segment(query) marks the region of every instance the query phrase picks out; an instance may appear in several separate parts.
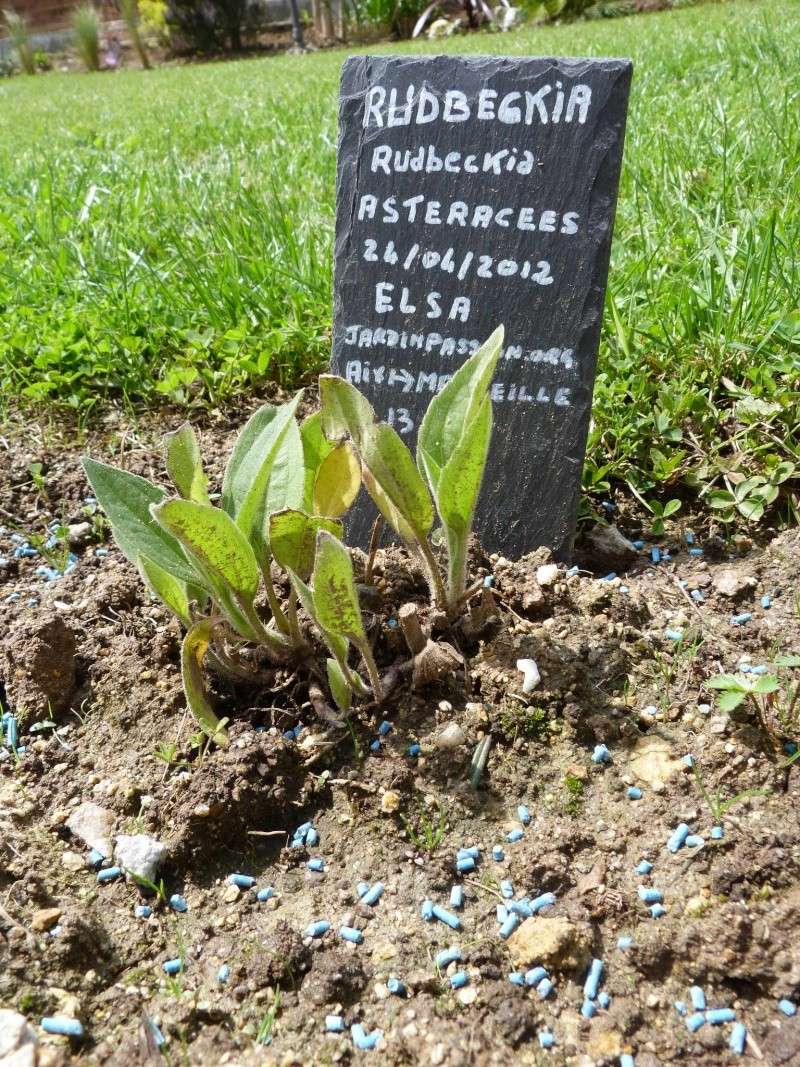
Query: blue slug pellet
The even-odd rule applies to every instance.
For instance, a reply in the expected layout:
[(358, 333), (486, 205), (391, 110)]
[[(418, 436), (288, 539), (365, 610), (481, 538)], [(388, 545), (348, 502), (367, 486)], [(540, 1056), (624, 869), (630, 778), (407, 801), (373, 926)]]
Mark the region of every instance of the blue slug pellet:
[(173, 976), (179, 973), (184, 969), (185, 961), (180, 958), (174, 958), (166, 961), (162, 966), (163, 971), (169, 976)]
[(499, 931), (499, 936), (505, 940), (517, 929), (520, 924), (520, 917), (514, 912), (508, 914)]
[(535, 914), (544, 908), (550, 906), (555, 905), (556, 901), (555, 893), (547, 892), (534, 899), (530, 905), (532, 914)]
[(697, 547), (689, 549), (689, 555), (694, 557), (698, 557), (698, 558), (703, 556), (704, 552), (702, 548)]
[(307, 868), (313, 872), (325, 872), (325, 863), (323, 858), (313, 858), (307, 862)]
[(520, 972), (510, 972), (507, 976), (508, 981), (518, 986), (524, 986), (525, 984), (524, 975)]
[(317, 938), (321, 937), (329, 930), (331, 925), (328, 921), (323, 920), (319, 920), (309, 924), (306, 928), (306, 936), (313, 938)]
[(639, 787), (631, 786), (627, 788), (626, 792), (627, 798), (633, 800), (638, 800), (642, 798), (643, 794), (642, 790)]
[(459, 929), (461, 925), (460, 919), (455, 915), (438, 905), (433, 905), (431, 910), (433, 917), (444, 923), (452, 929)]
[(459, 873), (468, 873), (474, 870), (476, 865), (474, 860), (471, 856), (466, 856), (456, 860), (456, 868)]
[(362, 903), (366, 905), (373, 906), (378, 903), (384, 891), (384, 885), (380, 882), (375, 882), (372, 886), (362, 897)]
[(718, 1008), (709, 1010), (705, 1012), (705, 1017), (707, 1022), (713, 1025), (722, 1025), (722, 1024), (735, 1021), (736, 1016), (734, 1010), (729, 1008)]
[(505, 854), (503, 848), (499, 845), (495, 845), (492, 849), (492, 857), (495, 862), (501, 862), (505, 859)]
[(633, 945), (633, 940), (630, 936), (624, 935), (618, 938), (617, 944), (617, 948), (622, 951), (625, 951)]
[(404, 983), (399, 979), (395, 977), (390, 977), (387, 982), (387, 987), (390, 993), (393, 995), (401, 997), (406, 997), (407, 989)]
[(536, 987), (543, 978), (548, 977), (548, 971), (542, 966), (537, 966), (530, 969), (524, 973), (524, 984), (530, 987)]
[(669, 640), (676, 642), (681, 641), (684, 635), (684, 631), (679, 628), (667, 628), (664, 632), (665, 637)]
[(454, 946), (449, 948), (441, 950), (435, 957), (435, 963), (441, 969), (443, 969), (453, 962), (462, 960), (462, 953), (460, 947)]
[(381, 743), (380, 739), (376, 739), (371, 742), (370, 747), (371, 752), (378, 752), (381, 748)]
[(505, 899), (512, 899), (514, 895), (514, 891), (513, 886), (510, 880), (502, 880), (499, 885), (501, 896)]
[(685, 766), (690, 769), (694, 767), (695, 763), (694, 758), (692, 754), (687, 754), (682, 757), (682, 761)]
[(637, 892), (641, 901), (648, 905), (663, 902), (663, 895), (661, 891), (652, 887), (639, 886)]
[(674, 1004), (675, 1009), (681, 1017), (685, 1017), (687, 1014), (687, 1007), (685, 1003), (680, 1000), (676, 1000)]
[(524, 831), (518, 828), (515, 828), (508, 832), (506, 836), (506, 840), (510, 843), (515, 843), (521, 840), (524, 836)]
[(460, 848), (457, 853), (457, 859), (472, 858), (473, 860), (477, 860), (480, 854), (480, 850), (479, 846), (473, 846), (466, 848)]
[(81, 1038), (84, 1034), (84, 1028), (80, 1021), (76, 1019), (63, 1016), (54, 1016), (41, 1018), (40, 1026), (46, 1033), (74, 1038)]
[(605, 991), (601, 991), (597, 996), (597, 1000), (598, 1006), (604, 1010), (608, 1008), (611, 1002), (611, 998), (609, 994)]
[(102, 852), (94, 848), (89, 853), (89, 857), (88, 857), (90, 865), (94, 867), (98, 867), (104, 861), (105, 857)]
[(685, 1023), (688, 1030), (693, 1033), (703, 1026), (706, 1021), (705, 1013), (701, 1012), (695, 1012), (686, 1018)]
[(635, 1062), (634, 1058), (631, 1054), (627, 1053), (620, 1054), (619, 1067), (635, 1067)]
[(325, 1027), (327, 1032), (336, 1033), (344, 1032), (345, 1028), (345, 1021), (343, 1017), (335, 1014), (328, 1014), (325, 1018)]
[(706, 998), (703, 989), (700, 987), (695, 985), (690, 988), (689, 992), (692, 1005), (696, 1011), (703, 1011), (707, 1008)]
[(462, 885), (453, 885), (450, 894), (450, 906), (456, 909), (462, 909), (464, 902), (464, 891)]
[(732, 625), (740, 626), (752, 620), (752, 613), (748, 612), (744, 612), (731, 617), (730, 621)]
[(690, 591), (691, 598), (696, 602), (702, 602), (706, 599), (703, 593), (700, 589), (694, 589)]
[(705, 841), (701, 835), (691, 834), (686, 838), (685, 845), (690, 848), (696, 848), (704, 845)]
[(543, 1030), (538, 1033), (538, 1039), (541, 1049), (547, 1049), (552, 1048), (555, 1042), (554, 1036), (550, 1031)]
[(652, 872), (653, 868), (653, 864), (646, 860), (642, 860), (635, 869), (637, 874), (644, 875), (648, 875)]
[(660, 562), (661, 558), (661, 552), (658, 546), (653, 546), (650, 553), (652, 562), (656, 563)]
[(782, 998), (777, 1005), (779, 1011), (788, 1017), (793, 1017), (797, 1012), (797, 1007), (792, 1001), (787, 998)]
[(505, 922), (509, 914), (509, 910), (505, 904), (499, 903), (496, 906), (496, 918), (499, 925)]
[(339, 933), (340, 937), (349, 942), (356, 944), (361, 944), (364, 940), (362, 931), (352, 927), (344, 926), (340, 928)]
[(276, 895), (273, 887), (270, 886), (259, 889), (257, 893), (257, 900), (260, 902), (264, 902), (272, 898)]
[(584, 997), (588, 1000), (592, 1000), (596, 997), (602, 977), (604, 969), (603, 961), (595, 957), (591, 963), (584, 985)]
[(100, 870), (97, 874), (97, 881), (100, 883), (105, 883), (116, 879), (122, 876), (122, 869), (117, 866), (113, 866)]
[(386, 736), (391, 731), (392, 727), (392, 723), (387, 720), (383, 720), (380, 724), (378, 728), (378, 733), (382, 736)]
[(710, 835), (712, 839), (717, 840), (723, 839), (724, 835), (724, 827), (717, 825), (711, 828)]
[(318, 844), (319, 840), (319, 832), (312, 826), (305, 835), (304, 842), (307, 847), (312, 847)]
[(531, 906), (531, 902), (529, 898), (525, 897), (517, 901), (513, 901), (509, 906), (509, 910), (523, 918), (529, 918), (534, 914)]
[(408, 748), (408, 755), (413, 758), (419, 756), (421, 752), (421, 746), (417, 743), (412, 743)]
[(458, 989), (466, 986), (469, 982), (469, 974), (465, 971), (459, 971), (450, 977), (450, 984), (453, 989)]
[(770, 596), (766, 595), (761, 598), (760, 604), (762, 608), (766, 610), (770, 608), (772, 603)]
[(517, 815), (520, 821), (524, 825), (528, 825), (531, 820), (530, 812), (527, 806), (521, 803), (517, 808)]
[(179, 913), (184, 913), (188, 911), (188, 904), (185, 898), (179, 894), (172, 894), (169, 899), (169, 905), (172, 910)]
[(361, 1024), (354, 1024), (351, 1028), (351, 1035), (355, 1046), (360, 1050), (370, 1050), (375, 1048), (382, 1036), (382, 1031), (376, 1030), (370, 1033), (366, 1032)]
[(239, 873), (234, 873), (229, 876), (228, 881), (230, 884), (246, 890), (252, 888), (256, 883), (255, 877)]
[(432, 921), (433, 917), (433, 902), (429, 900), (425, 900), (421, 907), (421, 916), (423, 920), (427, 922)]
[(611, 756), (610, 752), (605, 744), (598, 744), (595, 747), (591, 756), (591, 761), (596, 764), (603, 764), (611, 761)]
[(224, 984), (228, 982), (230, 975), (230, 968), (228, 964), (224, 964), (219, 967), (217, 974), (217, 980), (220, 984)]
[(746, 1027), (740, 1022), (736, 1022), (732, 1028), (729, 1040), (729, 1048), (735, 1053), (739, 1055), (743, 1054), (745, 1046), (747, 1034)]
[(589, 1000), (584, 1000), (579, 1013), (586, 1019), (590, 1019), (596, 1014), (596, 1008), (593, 1002)]
[(680, 823), (669, 838), (667, 842), (667, 848), (672, 853), (676, 853), (684, 844), (690, 833), (690, 829), (686, 823)]
[(136, 918), (145, 919), (149, 918), (152, 914), (152, 908), (147, 905), (137, 905), (134, 910), (134, 914)]
[(666, 909), (661, 903), (656, 903), (651, 906), (649, 910), (652, 918), (657, 919), (664, 916), (666, 913)]
[(356, 890), (359, 898), (363, 898), (368, 891), (370, 887), (368, 883), (362, 881), (362, 882), (357, 883)]
[(546, 999), (552, 991), (554, 987), (553, 982), (547, 977), (541, 980), (536, 987), (536, 991), (541, 999)]

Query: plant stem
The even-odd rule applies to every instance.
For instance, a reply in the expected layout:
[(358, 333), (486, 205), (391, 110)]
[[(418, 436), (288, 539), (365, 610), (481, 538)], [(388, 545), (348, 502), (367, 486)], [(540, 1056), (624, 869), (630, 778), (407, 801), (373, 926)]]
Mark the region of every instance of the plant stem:
[(447, 588), (448, 602), (448, 615), (457, 614), (465, 592), (468, 548), (467, 536), (453, 532), (448, 534), (447, 540), (448, 552), (448, 584)]
[(267, 630), (258, 616), (253, 605), (240, 602), (239, 606), (244, 613), (249, 623), (256, 635), (256, 639), (265, 649), (271, 661), (279, 663), (285, 661), (289, 652), (291, 652), (291, 646), (286, 637), (277, 633), (273, 633)]
[(364, 660), (367, 670), (374, 698), (377, 704), (381, 704), (383, 697), (382, 686), (376, 664), (371, 649), (367, 640), (354, 641)]
[(272, 578), (270, 561), (269, 557), (261, 567), (261, 571), (265, 586), (265, 590), (272, 615), (279, 630), (284, 634), (290, 634), (290, 626), (279, 602)]
[(433, 605), (439, 610), (449, 613), (449, 606), (447, 596), (441, 574), (430, 544), (426, 538), (420, 538), (418, 545), (426, 568), (429, 585), (431, 589)]

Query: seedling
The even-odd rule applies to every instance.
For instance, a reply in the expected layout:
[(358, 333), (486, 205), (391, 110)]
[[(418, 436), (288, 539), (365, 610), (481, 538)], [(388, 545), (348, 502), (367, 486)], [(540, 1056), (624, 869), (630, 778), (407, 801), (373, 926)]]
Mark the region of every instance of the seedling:
[(692, 772), (699, 791), (709, 808), (715, 825), (720, 825), (726, 813), (736, 805), (751, 797), (768, 796), (770, 791), (762, 789), (746, 789), (726, 799), (722, 799), (722, 793), (718, 789), (712, 794), (707, 788), (703, 779), (696, 760), (691, 765)]
[[(779, 735), (786, 734), (792, 737), (800, 730), (800, 679), (795, 679), (784, 687), (778, 674), (749, 675), (745, 674), (722, 674), (705, 682), (707, 687), (718, 691), (717, 704), (720, 709), (729, 712), (747, 702), (755, 713), (759, 724), (765, 735), (775, 742), (779, 741)], [(772, 666), (779, 670), (794, 670), (800, 667), (800, 655), (782, 655), (775, 658)]]
[(272, 1003), (263, 1016), (258, 1031), (256, 1038), (256, 1044), (261, 1045), (267, 1045), (271, 1043), (276, 1021), (277, 1015), (280, 1005), (280, 998), (281, 994), (280, 987), (276, 986), (274, 992), (274, 998)]
[(407, 834), (412, 843), (420, 850), (432, 855), (437, 849), (443, 838), (446, 826), (446, 810), (439, 801), (436, 805), (438, 818), (433, 818), (426, 809), (420, 801), (418, 818), (415, 826), (403, 814), (400, 817)]
[(584, 792), (584, 782), (574, 774), (568, 772), (565, 776), (564, 780), (564, 784), (567, 794), (567, 798), (565, 802), (564, 809), (567, 814), (573, 816), (577, 816), (581, 810), (585, 801)]

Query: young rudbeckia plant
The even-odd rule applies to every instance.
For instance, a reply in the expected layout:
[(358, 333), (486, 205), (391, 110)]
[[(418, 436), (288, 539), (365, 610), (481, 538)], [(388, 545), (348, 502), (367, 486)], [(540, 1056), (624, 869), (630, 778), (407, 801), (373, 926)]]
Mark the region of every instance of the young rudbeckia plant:
[[(312, 675), (322, 678), (308, 624), (313, 622), (329, 652), (324, 668), (332, 698), (347, 713), (355, 696), (383, 700), (381, 681), (362, 617), (350, 553), (342, 542), (342, 517), (354, 501), (363, 482), (385, 518), (425, 563), (435, 604), (453, 620), (465, 602), (468, 540), (491, 435), (489, 384), (503, 343), (500, 329), (457, 372), (431, 404), (420, 428), (417, 463), (389, 425), (378, 422), (371, 406), (351, 385), (331, 375), (321, 378), (322, 410), (298, 424), (296, 417), (300, 394), (281, 406), (263, 405), (248, 421), (236, 441), (217, 497), (210, 493), (196, 434), (187, 423), (165, 439), (165, 464), (175, 495), (139, 476), (86, 457), (85, 472), (123, 554), (136, 565), (149, 588), (186, 627), (180, 658), (187, 704), (208, 736), (223, 745), (228, 741), (224, 722), (218, 719), (205, 692), (203, 665), (235, 678), (259, 680), (254, 649), (271, 665), (305, 664)], [(449, 553), (446, 577), (442, 576), (429, 540), (436, 502)], [(351, 645), (363, 661), (369, 685), (350, 662)], [(284, 572), (288, 596), (276, 586), (273, 565)]]
[[(378, 420), (370, 404), (354, 386), (335, 376), (323, 375), (320, 380), (323, 431), (332, 442), (350, 441), (359, 458), (364, 485), (382, 515), (412, 551), (422, 559), (435, 606), (452, 621), (463, 607), (466, 591), (468, 545), (491, 438), (492, 412), (489, 387), (503, 345), (503, 327), (499, 327), (474, 355), (463, 364), (430, 403), (419, 430), (416, 463), (394, 428)], [(434, 519), (434, 504), (441, 522), (447, 550), (446, 576), (441, 573), (430, 540)]]

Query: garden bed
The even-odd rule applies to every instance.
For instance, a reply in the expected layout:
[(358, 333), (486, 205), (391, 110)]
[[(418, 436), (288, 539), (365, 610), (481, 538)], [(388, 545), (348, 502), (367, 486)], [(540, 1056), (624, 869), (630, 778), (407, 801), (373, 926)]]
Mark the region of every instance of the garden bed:
[[(165, 1063), (263, 1065), (358, 1061), (394, 1064), (616, 1063), (628, 1051), (639, 1067), (670, 1063), (732, 1064), (731, 1023), (690, 1030), (674, 1005), (702, 986), (709, 1008), (732, 1008), (749, 1033), (745, 1062), (800, 1064), (800, 1020), (777, 1010), (781, 997), (797, 1002), (800, 989), (800, 829), (797, 818), (800, 771), (741, 708), (723, 713), (706, 680), (744, 665), (758, 667), (800, 647), (796, 570), (800, 533), (784, 531), (757, 545), (745, 537), (722, 538), (698, 520), (690, 546), (686, 524), (649, 539), (633, 515), (616, 518), (626, 535), (647, 541), (615, 578), (595, 549), (578, 554), (577, 574), (539, 552), (516, 563), (474, 553), (473, 571), (494, 577), (495, 618), (469, 645), (465, 669), (424, 690), (401, 685), (379, 712), (353, 715), (349, 730), (316, 719), (300, 680), (287, 675), (272, 689), (218, 689), (217, 705), (230, 719), (230, 748), (192, 748), (179, 677), (180, 627), (153, 600), (93, 516), (78, 458), (82, 450), (160, 479), (155, 418), (134, 425), (112, 414), (79, 450), (48, 431), (11, 432), (0, 472), (0, 499), (19, 530), (43, 532), (54, 519), (74, 526), (75, 565), (57, 581), (37, 575), (42, 557), (14, 557), (20, 543), (7, 516), (0, 540), (4, 707), (19, 717), (21, 756), (6, 752), (0, 767), (0, 1003), (25, 1015), (41, 1040), (39, 1064), (159, 1062), (158, 1033)], [(89, 802), (104, 810), (105, 836), (146, 834), (165, 845), (163, 900), (124, 877), (103, 884), (74, 818)], [(400, 636), (389, 621), (409, 598), (425, 602), (424, 583), (397, 548), (378, 553), (372, 638), (384, 669), (398, 656)], [(495, 915), (508, 880), (516, 899), (552, 893), (556, 899), (505, 940)], [(207, 420), (199, 435), (217, 481), (241, 418)], [(604, 960), (604, 973), (593, 1019), (582, 1017), (583, 987), (591, 957)], [(544, 963), (555, 987), (546, 999), (507, 977)], [(45, 1037), (37, 1024), (52, 1014), (80, 1019), (84, 1038)], [(484, 735), (493, 740), (479, 789), (470, 784), (470, 758)], [(356, 1051), (349, 1027), (355, 1023), (383, 1034), (375, 1051)], [(669, 852), (666, 841), (682, 821), (704, 842)], [(460, 930), (421, 916), (426, 899), (457, 914)], [(537, 662), (542, 682), (525, 696), (517, 659)], [(473, 870), (456, 873), (456, 852), (472, 845), (481, 849)], [(656, 919), (638, 887), (660, 890), (665, 913)], [(319, 842), (290, 848), (296, 828), (312, 823)], [(374, 906), (359, 901), (360, 882), (386, 887)], [(462, 959), (437, 967), (436, 953), (456, 944)], [(714, 803), (752, 790), (720, 818)], [(329, 1014), (345, 1019), (344, 1034), (325, 1033)], [(253, 890), (229, 884), (234, 871), (254, 877)], [(463, 908), (450, 908), (451, 886), (463, 885)], [(342, 925), (362, 931), (360, 945), (341, 938)], [(320, 938), (305, 935), (310, 922), (332, 924)], [(393, 976), (406, 985), (405, 997), (388, 992)], [(183, 970), (169, 978), (162, 965), (177, 958)], [(175, 893), (186, 899), (184, 913), (165, 902)], [(551, 1051), (539, 1047), (544, 1030), (555, 1035)], [(649, 876), (636, 873), (642, 859), (654, 865)], [(324, 860), (323, 873), (307, 868), (312, 857)], [(672, 557), (653, 562), (654, 544)]]

